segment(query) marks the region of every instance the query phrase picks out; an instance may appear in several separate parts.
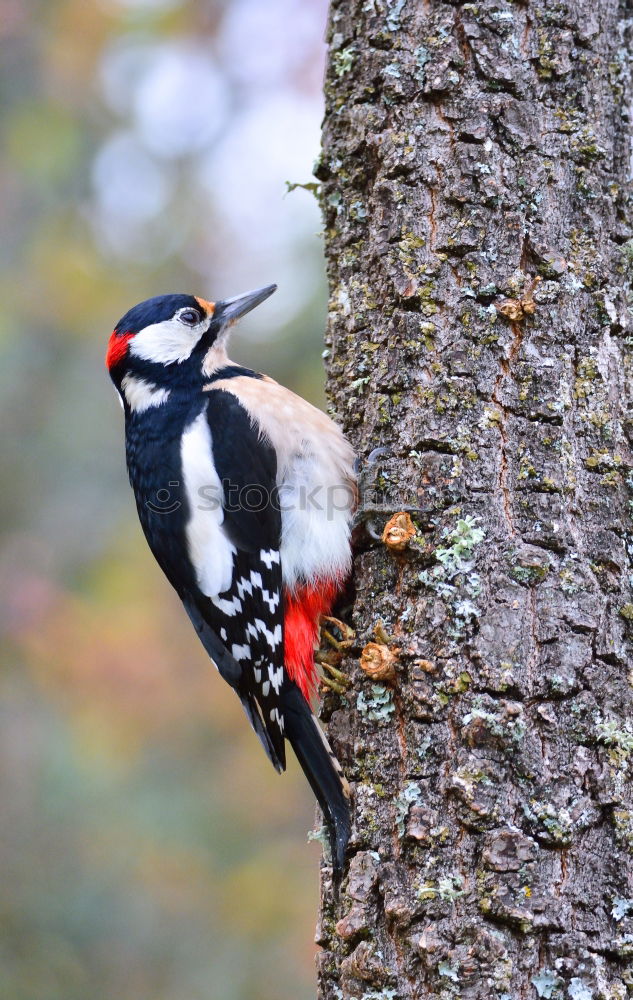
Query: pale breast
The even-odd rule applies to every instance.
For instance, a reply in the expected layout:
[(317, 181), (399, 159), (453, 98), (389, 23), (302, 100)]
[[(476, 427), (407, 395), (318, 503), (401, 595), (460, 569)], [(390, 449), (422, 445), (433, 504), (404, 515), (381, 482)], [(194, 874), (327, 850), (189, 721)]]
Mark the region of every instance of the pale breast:
[(278, 461), (277, 484), (279, 488), (282, 523), (281, 559), (284, 584), (291, 588), (316, 578), (339, 579), (347, 575), (351, 564), (350, 543), (351, 522), (356, 499), (353, 451), (334, 422), (325, 414), (289, 390), (268, 378), (258, 379), (240, 376), (211, 383), (207, 391), (221, 389), (234, 394), (275, 448)]

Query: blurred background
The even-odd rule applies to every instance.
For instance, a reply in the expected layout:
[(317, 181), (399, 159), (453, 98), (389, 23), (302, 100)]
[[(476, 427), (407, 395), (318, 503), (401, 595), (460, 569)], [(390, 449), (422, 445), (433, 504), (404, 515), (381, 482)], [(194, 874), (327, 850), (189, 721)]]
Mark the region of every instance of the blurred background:
[(317, 403), (322, 403), (321, 351), (325, 298), (319, 211), (312, 193), (299, 188), (286, 195), (286, 183), (309, 182), (319, 142), (326, 0), (30, 0), (0, 0), (1, 81), (4, 99), (1, 160), (0, 385), (3, 455), (0, 568), (3, 595), (0, 711), (0, 997), (5, 1000), (297, 1000), (314, 996), (314, 931), (320, 846), (306, 841), (315, 816), (312, 796), (294, 763), (283, 780), (273, 772), (229, 689), (217, 678), (141, 537), (124, 467), (122, 414), (102, 362), (109, 332), (128, 307), (153, 294), (187, 290), (213, 300), (277, 281), (279, 293), (245, 320), (234, 337), (234, 359), (266, 371)]

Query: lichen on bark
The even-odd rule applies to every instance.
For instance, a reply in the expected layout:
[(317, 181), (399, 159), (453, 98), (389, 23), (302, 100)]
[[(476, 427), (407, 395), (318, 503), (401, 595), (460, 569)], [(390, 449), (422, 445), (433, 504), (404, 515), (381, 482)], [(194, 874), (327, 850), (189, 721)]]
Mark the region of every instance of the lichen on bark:
[[(378, 621), (397, 652), (395, 682), (384, 686), (363, 671), (352, 654), (346, 662), (354, 684), (345, 698), (326, 697), (323, 713), (332, 742), (353, 785), (355, 819), (348, 872), (337, 895), (324, 868), (318, 963), (320, 1000), (522, 997), (620, 998), (633, 995), (632, 772), (633, 496), (631, 359), (633, 255), (631, 202), (632, 8), (623, 0), (448, 3), (434, 0), (332, 0), (323, 148), (318, 166), (330, 287), (327, 369), (331, 407), (362, 458), (385, 448), (364, 472), (363, 510), (348, 617), (357, 634), (356, 658), (374, 638)], [(400, 551), (382, 544), (382, 529), (399, 510), (410, 513), (416, 532)]]

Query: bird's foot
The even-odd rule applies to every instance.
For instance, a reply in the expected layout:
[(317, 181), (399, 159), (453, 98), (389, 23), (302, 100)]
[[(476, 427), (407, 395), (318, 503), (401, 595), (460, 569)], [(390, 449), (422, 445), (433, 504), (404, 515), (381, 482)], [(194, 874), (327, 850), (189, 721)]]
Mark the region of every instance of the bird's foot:
[(332, 665), (322, 661), (317, 660), (324, 671), (329, 673), (322, 673), (320, 680), (321, 686), (330, 690), (334, 693), (340, 696), (344, 695), (351, 685), (351, 681), (347, 675)]
[[(348, 677), (339, 667), (344, 656), (352, 644), (355, 637), (355, 632), (350, 626), (330, 616), (322, 616), (320, 631), (322, 644), (315, 654), (315, 660), (322, 668), (321, 684), (339, 695), (343, 695), (352, 683)], [(334, 634), (335, 630), (340, 634), (340, 639)], [(327, 623), (328, 627), (323, 623)]]
[[(322, 615), (320, 621), (321, 622), (320, 629), (321, 637), (338, 653), (342, 656), (351, 646), (355, 637), (355, 632), (350, 626), (331, 616)], [(337, 639), (333, 633), (325, 627), (323, 623), (326, 623), (339, 632), (341, 638)]]

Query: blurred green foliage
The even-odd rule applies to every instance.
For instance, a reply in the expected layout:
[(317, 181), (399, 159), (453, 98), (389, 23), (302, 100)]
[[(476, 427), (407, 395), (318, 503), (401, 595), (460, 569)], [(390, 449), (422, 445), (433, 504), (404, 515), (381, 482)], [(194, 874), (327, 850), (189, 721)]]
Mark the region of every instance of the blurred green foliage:
[(0, 682), (0, 996), (5, 1000), (295, 1000), (313, 996), (313, 927), (317, 904), (317, 846), (305, 842), (313, 817), (313, 799), (294, 762), (282, 780), (270, 768), (230, 691), (220, 682), (141, 539), (124, 468), (122, 417), (102, 364), (108, 333), (125, 309), (149, 295), (182, 289), (216, 299), (276, 280), (281, 290), (235, 336), (235, 356), (320, 402), (324, 285), (317, 207), (304, 190), (284, 198), (285, 181), (306, 182), (317, 150), (325, 0), (268, 0), (265, 9), (253, 1), (182, 3), (171, 0), (50, 0), (28, 4), (4, 0), (0, 4), (0, 85), (3, 93), (0, 285), (0, 410), (4, 441), (0, 564), (4, 601)]

